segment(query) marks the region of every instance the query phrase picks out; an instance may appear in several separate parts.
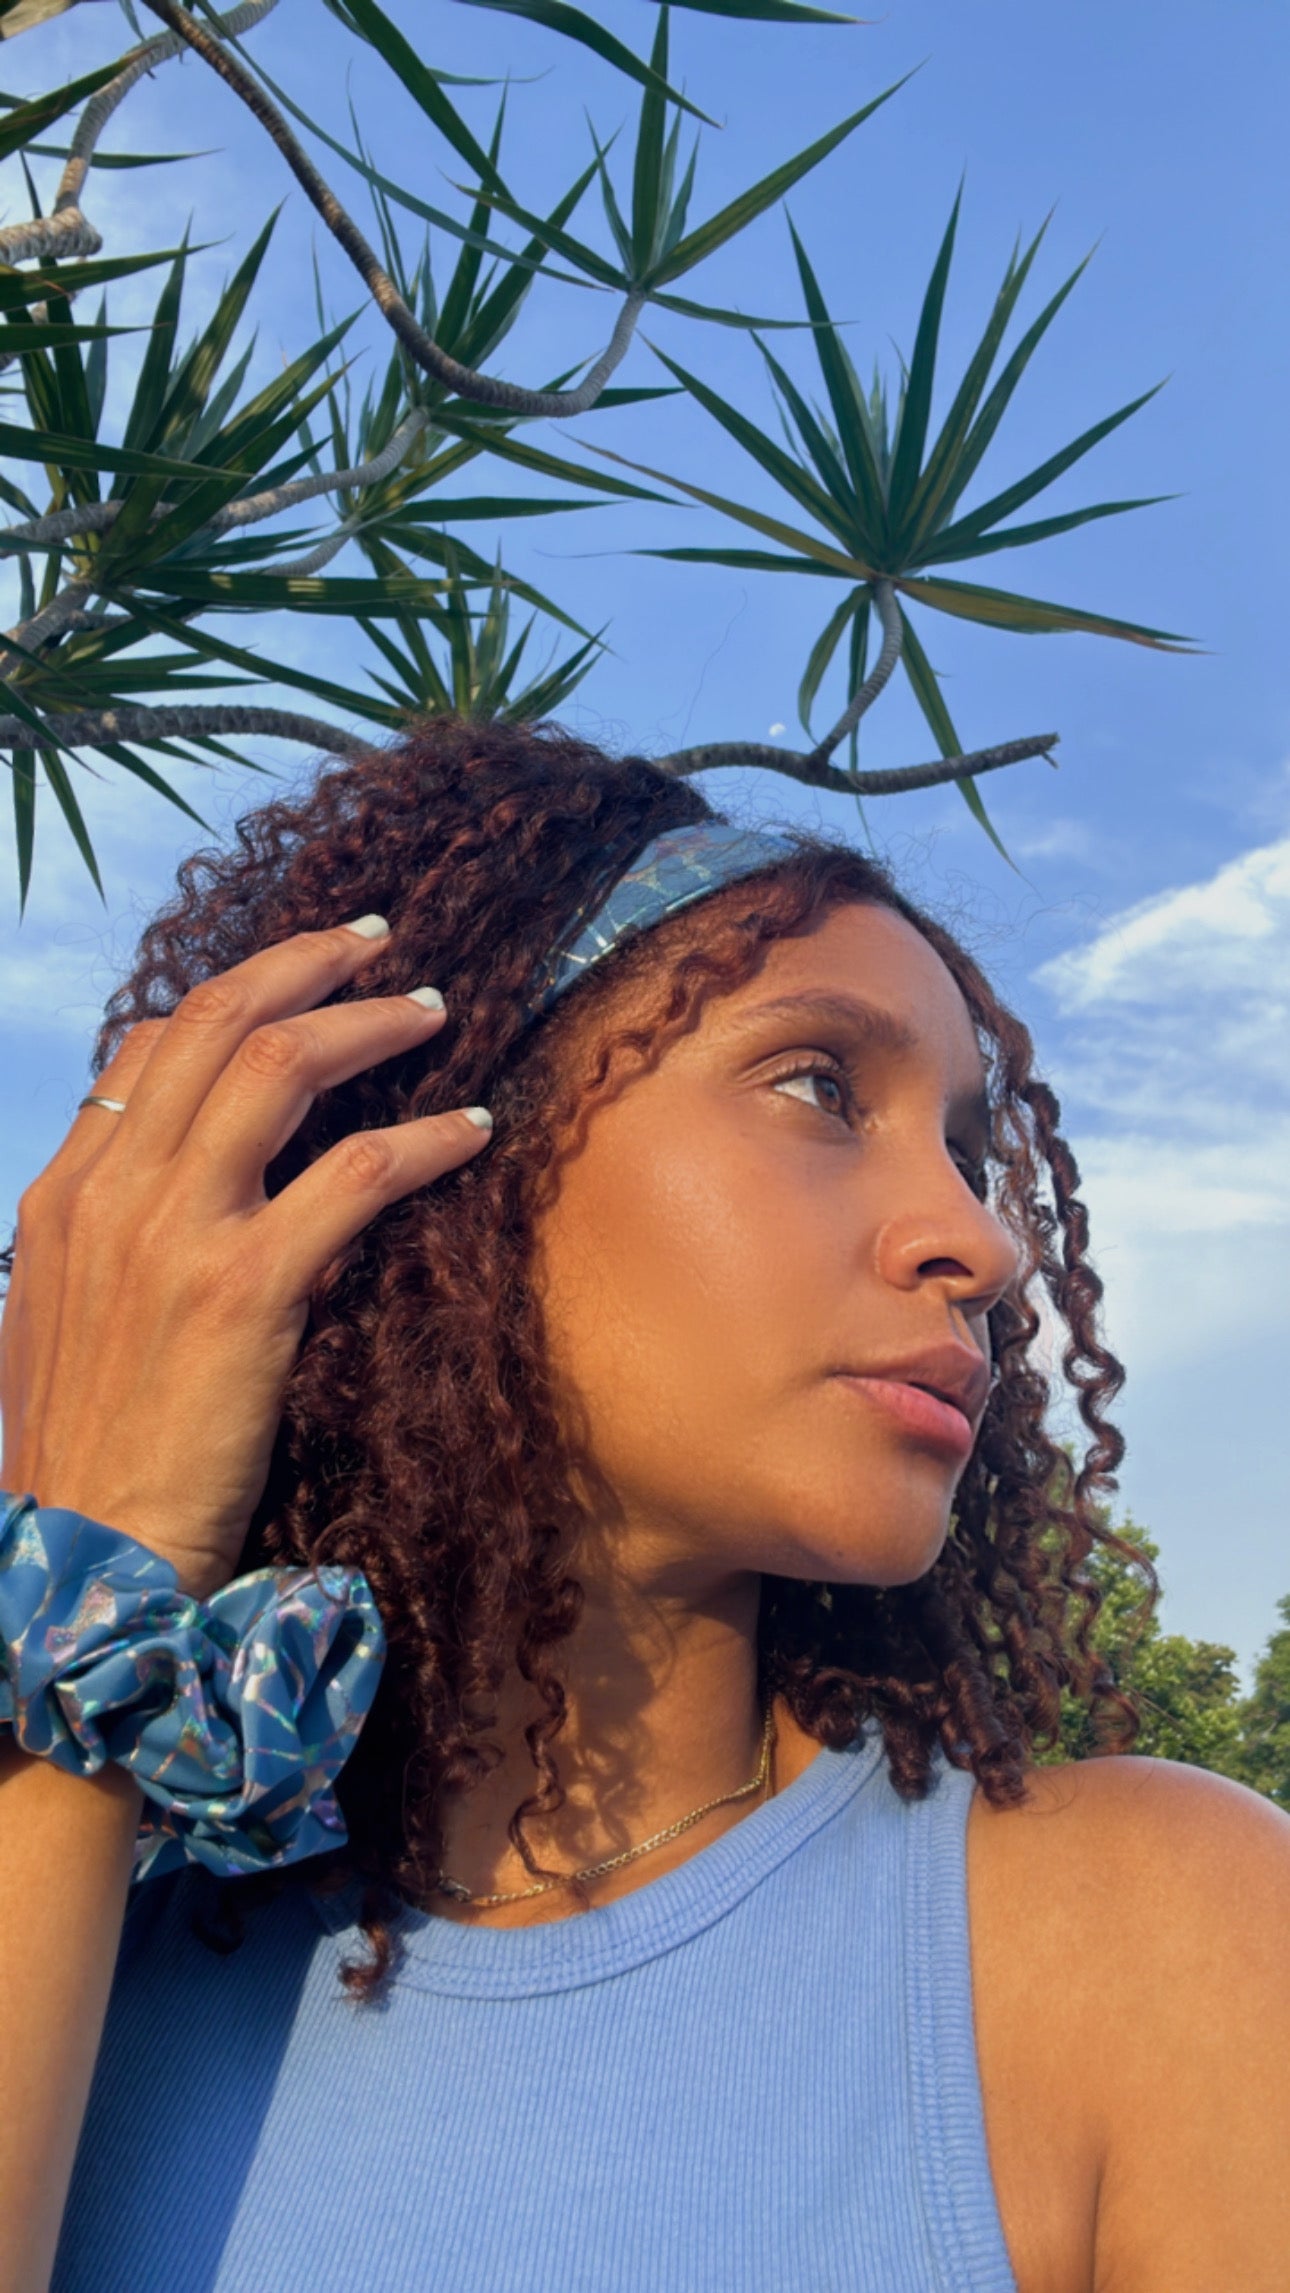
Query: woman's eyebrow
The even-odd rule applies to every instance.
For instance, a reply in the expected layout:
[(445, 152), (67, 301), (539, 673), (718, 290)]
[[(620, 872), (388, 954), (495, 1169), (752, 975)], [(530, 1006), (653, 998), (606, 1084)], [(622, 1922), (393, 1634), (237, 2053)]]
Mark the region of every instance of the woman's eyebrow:
[(735, 1025), (742, 1030), (770, 1019), (805, 1020), (814, 1018), (842, 1028), (867, 1045), (895, 1053), (908, 1053), (916, 1047), (918, 1038), (914, 1030), (892, 1012), (846, 992), (805, 990), (744, 1008), (735, 1019)]
[[(910, 1025), (890, 1011), (844, 991), (806, 990), (762, 1002), (739, 1012), (734, 1023), (740, 1033), (771, 1018), (795, 1021), (821, 1020), (847, 1032), (859, 1044), (898, 1055), (908, 1054), (917, 1047), (918, 1035)], [(990, 1138), (992, 1117), (988, 1092), (981, 1084), (956, 1095), (953, 1110), (960, 1125), (981, 1142), (982, 1150)]]

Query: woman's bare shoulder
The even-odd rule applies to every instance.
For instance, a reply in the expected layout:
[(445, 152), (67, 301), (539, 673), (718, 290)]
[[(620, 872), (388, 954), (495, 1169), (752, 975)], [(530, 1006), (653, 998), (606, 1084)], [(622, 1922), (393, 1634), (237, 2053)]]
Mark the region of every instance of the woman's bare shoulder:
[[(1128, 1755), (1034, 1769), (1024, 1808), (999, 1810), (974, 1795), (969, 1840), (975, 1963), (979, 1956), (986, 2030), (1020, 2104), (1043, 2116), (1045, 2090), (1061, 2097), (1049, 2125), (1096, 2174), (1092, 2286), (1102, 2293), (1202, 2293), (1223, 2282), (1251, 2293), (1284, 2293), (1290, 2278), (1290, 2190), (1283, 2167), (1290, 2150), (1290, 1817), (1259, 1795), (1210, 1771), (1159, 1759)], [(1047, 2064), (1032, 2082), (1025, 2064)], [(1057, 2041), (1057, 2079), (1048, 2039)]]

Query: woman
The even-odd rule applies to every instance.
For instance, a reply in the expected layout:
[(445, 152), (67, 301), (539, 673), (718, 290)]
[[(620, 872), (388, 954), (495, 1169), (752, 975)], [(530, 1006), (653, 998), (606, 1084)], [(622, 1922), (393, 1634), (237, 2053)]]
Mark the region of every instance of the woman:
[[(1026, 1038), (962, 949), (850, 849), (723, 829), (694, 789), (555, 732), (437, 723), (243, 822), (235, 851), (192, 860), (107, 1015), (96, 1087), (22, 1207), (1, 1360), (12, 1722), (3, 1793), (4, 2293), (378, 2288), (871, 2289), (871, 2293), (1182, 2293), (1290, 2285), (1290, 2016), (1283, 1946), (1290, 1824), (1257, 1796), (1208, 1775), (1132, 1756), (1036, 1769), (1067, 1686), (1131, 1742), (1135, 1717), (1088, 1651), (1087, 1560), (1122, 1444), (1104, 1416), (1121, 1374), (1101, 1343), (1075, 1170)], [(1089, 1440), (1076, 1470), (1046, 1433), (1038, 1301), (1045, 1293)]]

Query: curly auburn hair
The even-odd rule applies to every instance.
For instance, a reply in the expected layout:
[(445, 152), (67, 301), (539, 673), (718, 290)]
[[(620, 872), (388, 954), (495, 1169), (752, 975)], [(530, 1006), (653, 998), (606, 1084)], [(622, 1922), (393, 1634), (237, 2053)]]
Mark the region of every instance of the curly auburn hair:
[[(537, 1688), (544, 1716), (527, 1731), (536, 1785), (511, 1822), (511, 1839), (534, 1870), (524, 1822), (563, 1803), (555, 1747), (566, 1709), (558, 1656), (581, 1605), (568, 1560), (580, 1523), (545, 1358), (542, 1316), (526, 1279), (537, 1213), (558, 1180), (559, 1141), (630, 1063), (647, 1066), (705, 1004), (753, 976), (770, 941), (806, 931), (842, 901), (878, 902), (910, 921), (937, 951), (965, 996), (986, 1064), (993, 1119), (990, 1186), (998, 1212), (1021, 1248), (1020, 1278), (990, 1316), (998, 1377), (940, 1557), (920, 1580), (888, 1589), (765, 1578), (759, 1632), (760, 1681), (820, 1743), (842, 1748), (871, 1716), (880, 1724), (894, 1789), (908, 1799), (926, 1792), (934, 1742), (999, 1805), (1021, 1802), (1033, 1753), (1058, 1741), (1063, 1688), (1089, 1708), (1100, 1749), (1127, 1751), (1139, 1730), (1137, 1711), (1088, 1641), (1102, 1598), (1083, 1566), (1094, 1546), (1111, 1547), (1160, 1594), (1151, 1562), (1109, 1530), (1104, 1503), (1124, 1446), (1106, 1414), (1124, 1374), (1097, 1334), (1101, 1282), (1087, 1259), (1088, 1223), (1054, 1093), (1033, 1074), (1031, 1038), (955, 938), (901, 895), (884, 869), (849, 847), (802, 836), (794, 856), (638, 936), (531, 1025), (530, 988), (541, 964), (655, 835), (715, 815), (694, 788), (637, 757), (614, 759), (562, 730), (434, 718), (391, 747), (322, 770), (302, 796), (274, 801), (241, 819), (233, 849), (198, 852), (180, 868), (177, 897), (146, 927), (133, 972), (111, 998), (95, 1051), (96, 1073), (134, 1022), (168, 1014), (191, 987), (283, 937), (375, 909), (391, 919), (394, 934), (350, 993), (394, 993), (431, 978), (448, 989), (449, 1024), (431, 1044), (325, 1091), (267, 1172), (271, 1194), (346, 1133), (483, 1101), (497, 1118), (488, 1152), (381, 1214), (330, 1267), (316, 1291), (244, 1565), (342, 1563), (365, 1571), (387, 1625), (388, 1654), (376, 1702), (338, 1786), (350, 1846), (308, 1875), (326, 1886), (360, 1878), (371, 1963), (344, 1972), (351, 1991), (370, 1997), (390, 1970), (398, 1904), (427, 1905), (439, 1867), (442, 1795), (489, 1770), (499, 1688), (515, 1666)], [(1087, 1436), (1078, 1462), (1048, 1432), (1049, 1382), (1033, 1357), (1041, 1292), (1064, 1333), (1061, 1365)], [(627, 981), (654, 992), (645, 1020), (613, 1025)], [(590, 1067), (569, 1049), (591, 1039)]]

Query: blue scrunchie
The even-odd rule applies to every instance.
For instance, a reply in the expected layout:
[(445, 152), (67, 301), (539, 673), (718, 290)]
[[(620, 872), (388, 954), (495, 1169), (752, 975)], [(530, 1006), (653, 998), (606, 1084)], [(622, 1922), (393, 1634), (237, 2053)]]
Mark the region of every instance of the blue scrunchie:
[(0, 1720), (24, 1750), (88, 1777), (112, 1760), (136, 1776), (146, 1801), (134, 1862), (134, 1881), (195, 1861), (222, 1876), (253, 1873), (343, 1845), (348, 1834), (331, 1786), (352, 1750), (376, 1693), (386, 1647), (381, 1619), (366, 1578), (354, 1569), (260, 1570), (234, 1580), (203, 1604), (182, 1593), (171, 1565), (135, 1540), (80, 1514), (0, 1494)]

